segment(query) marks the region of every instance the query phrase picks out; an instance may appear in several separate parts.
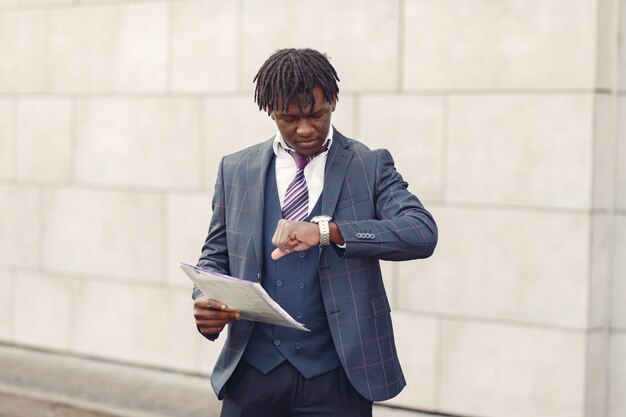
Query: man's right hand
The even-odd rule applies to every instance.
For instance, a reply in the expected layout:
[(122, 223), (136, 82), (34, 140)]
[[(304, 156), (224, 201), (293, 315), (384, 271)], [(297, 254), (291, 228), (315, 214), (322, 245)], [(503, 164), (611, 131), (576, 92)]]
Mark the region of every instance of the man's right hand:
[(211, 299), (206, 296), (198, 297), (194, 302), (194, 315), (196, 322), (198, 328), (203, 335), (213, 335), (221, 332), (226, 325), (239, 318), (240, 313), (236, 311), (228, 311), (226, 304), (218, 300)]

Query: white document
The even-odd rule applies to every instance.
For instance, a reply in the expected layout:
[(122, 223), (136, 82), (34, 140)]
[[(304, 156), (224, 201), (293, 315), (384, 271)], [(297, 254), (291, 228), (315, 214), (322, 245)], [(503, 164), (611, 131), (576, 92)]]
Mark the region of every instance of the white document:
[(277, 303), (271, 298), (259, 283), (239, 279), (180, 262), (179, 265), (199, 289), (208, 297), (219, 300), (225, 303), (230, 311), (240, 311), (240, 319), (247, 319), (309, 331), (305, 326), (294, 319)]

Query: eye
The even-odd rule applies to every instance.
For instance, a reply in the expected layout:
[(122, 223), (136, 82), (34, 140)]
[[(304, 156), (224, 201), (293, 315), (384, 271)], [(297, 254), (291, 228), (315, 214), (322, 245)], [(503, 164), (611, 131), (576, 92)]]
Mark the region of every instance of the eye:
[(295, 117), (291, 116), (284, 116), (283, 118), (283, 122), (284, 121), (288, 123), (291, 123), (295, 121)]

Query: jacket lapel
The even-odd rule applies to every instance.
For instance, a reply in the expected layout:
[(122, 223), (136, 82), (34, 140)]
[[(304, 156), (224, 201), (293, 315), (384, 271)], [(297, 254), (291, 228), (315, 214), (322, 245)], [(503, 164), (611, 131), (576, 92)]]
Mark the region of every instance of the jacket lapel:
[(250, 224), (252, 228), (251, 233), (258, 266), (262, 271), (263, 263), (263, 215), (267, 170), (274, 154), (272, 146), (273, 138), (254, 149), (256, 150), (250, 153), (247, 165), (248, 196), (247, 197), (248, 208), (251, 215)]
[(333, 144), (330, 149), (327, 161), (324, 182), (324, 187), (322, 195), (322, 214), (333, 216), (344, 181), (348, 166), (353, 156), (353, 152), (348, 149), (348, 145), (343, 136), (335, 130), (333, 138)]

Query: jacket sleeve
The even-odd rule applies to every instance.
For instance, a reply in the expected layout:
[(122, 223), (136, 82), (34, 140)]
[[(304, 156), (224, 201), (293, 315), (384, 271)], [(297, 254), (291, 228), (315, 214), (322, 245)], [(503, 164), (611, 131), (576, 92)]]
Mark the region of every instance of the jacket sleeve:
[(438, 236), (437, 226), (432, 216), (423, 206), (417, 197), (407, 190), (408, 185), (396, 170), (392, 156), (387, 150), (376, 150), (375, 178), (371, 195), (373, 200), (374, 218), (335, 221), (346, 243), (344, 256), (348, 258), (361, 257), (374, 257), (384, 260), (398, 261), (430, 257), (436, 247)]
[(223, 176), (223, 158), (219, 166), (212, 204), (213, 211), (207, 236), (203, 245), (201, 255), (198, 261), (197, 266), (215, 271), (222, 274), (229, 275), (229, 260), (226, 234), (225, 205), (225, 194)]
[[(223, 177), (223, 159), (218, 171), (212, 205), (213, 212), (208, 233), (203, 246), (201, 255), (198, 261), (197, 266), (224, 274), (229, 275), (229, 266), (228, 251), (226, 237), (225, 210), (225, 197)], [(202, 295), (202, 292), (194, 285), (192, 296), (194, 300)], [(202, 335), (211, 340), (215, 340), (220, 333), (212, 335)]]

